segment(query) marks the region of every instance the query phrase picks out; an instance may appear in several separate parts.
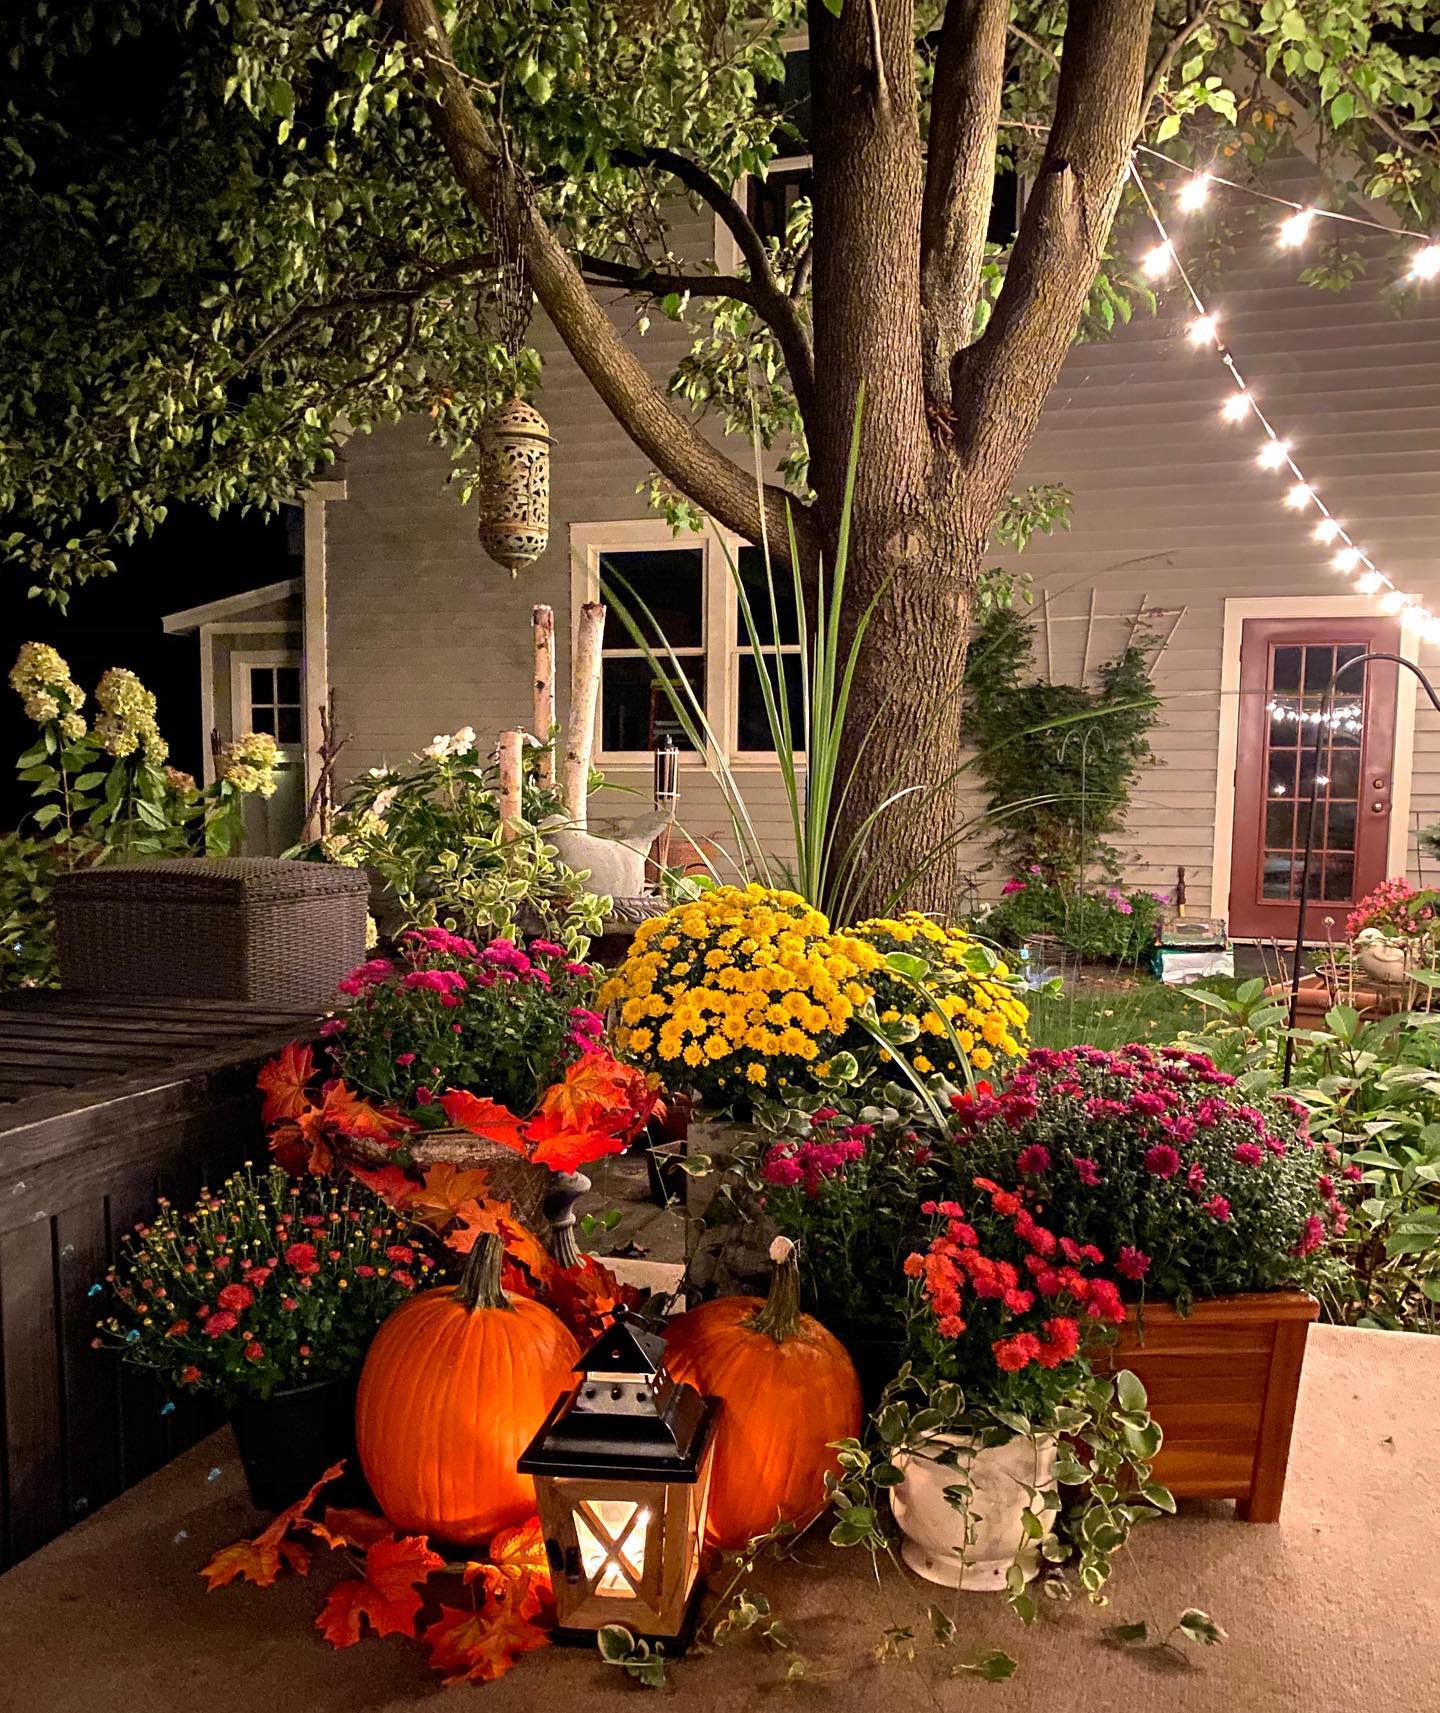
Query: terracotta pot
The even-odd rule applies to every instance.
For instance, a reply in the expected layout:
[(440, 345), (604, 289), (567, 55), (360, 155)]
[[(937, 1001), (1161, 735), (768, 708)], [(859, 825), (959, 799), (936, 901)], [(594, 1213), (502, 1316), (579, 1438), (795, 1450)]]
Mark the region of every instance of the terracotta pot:
[[(899, 1454), (895, 1464), (905, 1472), (905, 1480), (889, 1490), (892, 1511), (903, 1536), (901, 1551), (907, 1565), (927, 1581), (974, 1591), (1002, 1591), (1010, 1565), (1018, 1559), (1027, 1583), (1039, 1572), (1040, 1550), (1036, 1541), (1020, 1547), (1024, 1537), (1022, 1518), (1029, 1501), (1029, 1489), (1053, 1486), (1058, 1440), (1054, 1435), (1017, 1436), (999, 1445), (975, 1450), (971, 1435), (936, 1434), (929, 1443), (958, 1453), (958, 1462), (941, 1462), (920, 1452)], [(944, 1489), (967, 1480), (972, 1490), (966, 1511), (949, 1504)]]
[(1167, 1304), (1149, 1303), (1122, 1330), (1117, 1344), (1107, 1353), (1107, 1366), (1132, 1369), (1146, 1387), (1151, 1413), (1164, 1430), (1164, 1444), (1154, 1463), (1154, 1476), (1180, 1498), (1227, 1498), (1237, 1500), (1237, 1516), (1251, 1522), (1277, 1522), (1281, 1510), (1297, 1394), (1309, 1326), (1319, 1313), (1317, 1301), (1300, 1291), (1273, 1291), (1199, 1301), (1187, 1318)]

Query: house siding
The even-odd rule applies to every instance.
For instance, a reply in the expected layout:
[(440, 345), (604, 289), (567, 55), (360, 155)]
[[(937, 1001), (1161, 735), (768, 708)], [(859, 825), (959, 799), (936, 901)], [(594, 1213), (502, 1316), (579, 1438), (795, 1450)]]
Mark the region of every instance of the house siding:
[[(1168, 889), (1184, 865), (1193, 908), (1225, 910), (1226, 898), (1212, 895), (1225, 601), (1269, 597), (1303, 600), (1348, 592), (1304, 522), (1279, 504), (1287, 479), (1256, 468), (1257, 429), (1221, 424), (1217, 411), (1228, 385), (1214, 355), (1189, 347), (1178, 289), (1157, 316), (1143, 315), (1108, 342), (1076, 347), (1067, 359), (1019, 482), (1062, 481), (1074, 491), (1071, 530), (1035, 540), (1019, 563), (1035, 580), (1036, 663), (1058, 680), (1095, 666), (1123, 645), (1142, 606), (1164, 644), (1155, 678), (1162, 705), (1152, 740), (1157, 762), (1139, 781), (1126, 830), (1117, 840), (1127, 881)], [(529, 720), (530, 605), (543, 600), (556, 608), (562, 690), (568, 674), (569, 525), (646, 516), (638, 489), (650, 470), (547, 328), (540, 332), (546, 379), (541, 404), (554, 434), (551, 548), (513, 581), (488, 562), (475, 543), (474, 518), (444, 485), (448, 462), (417, 421), (386, 430), (347, 447), (348, 498), (327, 508), (329, 660), (349, 774), (408, 755), (436, 733), (470, 723), (483, 734)], [(1276, 251), (1267, 230), (1227, 254), (1204, 291), (1249, 382), (1328, 504), (1401, 586), (1440, 604), (1434, 545), (1440, 513), (1440, 291), (1396, 314), (1393, 263), (1380, 259), (1371, 278), (1336, 296), (1295, 284), (1303, 259)], [(1440, 723), (1421, 697), (1415, 726), (1412, 822), (1440, 818)], [(788, 846), (788, 818), (777, 768), (737, 766), (763, 840), (776, 851)], [(732, 844), (722, 799), (699, 768), (684, 766), (680, 817), (688, 831)], [(684, 330), (659, 318), (635, 348), (662, 383), (689, 342)], [(987, 893), (1003, 878), (988, 862), (979, 802), (972, 800), (976, 885)], [(688, 213), (678, 247), (702, 248), (709, 227)], [(616, 781), (649, 793), (644, 769), (616, 772)], [(621, 818), (639, 806), (632, 797), (612, 799)]]

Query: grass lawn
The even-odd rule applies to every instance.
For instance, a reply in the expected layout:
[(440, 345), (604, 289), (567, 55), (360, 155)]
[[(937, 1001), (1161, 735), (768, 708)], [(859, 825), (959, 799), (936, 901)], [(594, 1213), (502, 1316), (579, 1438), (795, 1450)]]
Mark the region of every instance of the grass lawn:
[[(1030, 997), (1030, 1034), (1034, 1045), (1061, 1047), (1083, 1042), (1106, 1048), (1133, 1041), (1161, 1044), (1173, 1041), (1180, 1032), (1201, 1029), (1208, 1013), (1180, 986), (1167, 986), (1149, 976), (1099, 967), (1085, 967), (1077, 976), (1067, 976), (1063, 993), (1054, 998), (1038, 994)], [(1196, 984), (1210, 991), (1231, 993), (1238, 984), (1234, 979), (1206, 981)]]

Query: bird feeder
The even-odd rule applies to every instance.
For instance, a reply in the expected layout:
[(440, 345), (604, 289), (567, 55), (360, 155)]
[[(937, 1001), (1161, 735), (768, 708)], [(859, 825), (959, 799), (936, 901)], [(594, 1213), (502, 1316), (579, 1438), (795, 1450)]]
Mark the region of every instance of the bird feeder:
[(513, 573), (542, 555), (549, 541), (550, 449), (554, 443), (544, 417), (517, 394), (496, 409), (487, 419), (479, 442), (478, 533), (481, 546), (492, 560)]
[(517, 1465), (534, 1479), (557, 1609), (557, 1639), (594, 1644), (597, 1629), (621, 1623), (638, 1637), (684, 1648), (692, 1630), (701, 1590), (699, 1567), (707, 1513), (717, 1404), (665, 1372), (663, 1342), (626, 1318), (621, 1310), (608, 1331), (577, 1362), (578, 1383), (556, 1405)]

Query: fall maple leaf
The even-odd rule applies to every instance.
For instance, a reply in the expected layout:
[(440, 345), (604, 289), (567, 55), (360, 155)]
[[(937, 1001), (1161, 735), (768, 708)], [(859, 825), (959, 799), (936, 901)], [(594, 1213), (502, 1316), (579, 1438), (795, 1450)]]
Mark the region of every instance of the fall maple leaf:
[(344, 1468), (343, 1459), (326, 1469), (304, 1496), (277, 1514), (261, 1533), (252, 1539), (239, 1541), (219, 1550), (199, 1573), (207, 1582), (207, 1591), (213, 1591), (237, 1579), (247, 1580), (261, 1587), (268, 1587), (275, 1581), (283, 1561), (303, 1576), (309, 1570), (310, 1556), (304, 1545), (286, 1538), (294, 1526), (316, 1527), (303, 1516), (322, 1488), (339, 1477)]
[(362, 1166), (352, 1161), (346, 1161), (346, 1168), (352, 1177), (363, 1184), (396, 1211), (405, 1211), (415, 1188), (413, 1181), (402, 1168), (392, 1164), (371, 1168)]
[(463, 1169), (448, 1162), (440, 1162), (427, 1167), (421, 1186), (412, 1186), (405, 1204), (406, 1213), (437, 1230), (441, 1230), (455, 1218), (465, 1203), (488, 1197), (490, 1180), (488, 1172), (482, 1168)]
[(322, 1114), (328, 1130), (337, 1135), (372, 1141), (391, 1147), (396, 1146), (405, 1134), (416, 1129), (417, 1125), (392, 1108), (378, 1106), (353, 1092), (342, 1080), (334, 1079), (324, 1085)]
[(347, 1647), (359, 1641), (365, 1619), (378, 1637), (393, 1634), (416, 1635), (415, 1621), (423, 1602), (417, 1587), (446, 1562), (432, 1551), (422, 1535), (377, 1540), (366, 1554), (363, 1577), (344, 1580), (333, 1587), (316, 1621), (316, 1627), (335, 1648)]
[(353, 1547), (366, 1552), (379, 1541), (394, 1535), (393, 1527), (382, 1517), (357, 1507), (326, 1507), (322, 1522), (310, 1524), (313, 1533), (327, 1545), (333, 1547)]
[(316, 1073), (312, 1047), (307, 1043), (291, 1043), (282, 1049), (278, 1056), (263, 1066), (256, 1077), (257, 1085), (265, 1096), (262, 1108), (262, 1120), (267, 1124), (298, 1117), (313, 1104), (306, 1092), (306, 1086)]
[(452, 1123), (488, 1140), (507, 1146), (521, 1153), (526, 1152), (521, 1119), (501, 1103), (465, 1091), (451, 1090), (440, 1097), (438, 1102)]
[(446, 1245), (461, 1254), (469, 1254), (481, 1234), (492, 1232), (501, 1238), (508, 1258), (526, 1269), (539, 1282), (554, 1264), (537, 1236), (517, 1219), (509, 1202), (488, 1198), (484, 1201), (470, 1200), (462, 1203), (456, 1211), (457, 1224), (445, 1238)]
[(523, 1523), (501, 1531), (489, 1542), (487, 1562), (466, 1564), (464, 1582), (482, 1581), (492, 1597), (510, 1600), (523, 1618), (533, 1618), (553, 1600), (550, 1570), (539, 1516), (532, 1516)]
[(480, 1611), (441, 1605), (438, 1617), (421, 1635), (432, 1667), (446, 1674), (443, 1681), (449, 1686), (464, 1682), (490, 1682), (506, 1674), (520, 1655), (549, 1645), (550, 1633), (529, 1621), (510, 1601), (491, 1597)]
[(555, 1267), (544, 1283), (543, 1299), (583, 1346), (592, 1341), (607, 1329), (618, 1307), (635, 1308), (643, 1301), (642, 1293), (634, 1287), (623, 1284), (593, 1256), (582, 1256), (579, 1266), (565, 1269)]
[(532, 1159), (557, 1172), (572, 1172), (604, 1156), (624, 1151), (628, 1145), (626, 1138), (612, 1129), (614, 1115), (604, 1114), (599, 1125), (586, 1124), (584, 1118), (577, 1124), (561, 1113), (542, 1113), (527, 1124), (526, 1133), (532, 1144)]

